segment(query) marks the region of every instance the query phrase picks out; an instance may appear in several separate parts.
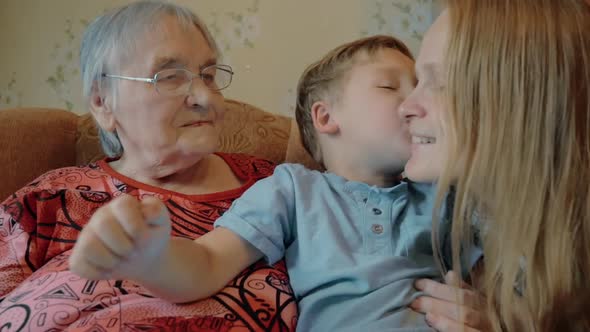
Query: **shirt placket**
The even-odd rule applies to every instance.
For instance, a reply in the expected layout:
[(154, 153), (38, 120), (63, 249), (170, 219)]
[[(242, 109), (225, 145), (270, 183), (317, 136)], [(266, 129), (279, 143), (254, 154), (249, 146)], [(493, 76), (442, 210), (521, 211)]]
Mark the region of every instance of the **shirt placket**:
[(364, 217), (363, 230), (364, 249), (366, 254), (388, 255), (392, 253), (391, 214), (391, 209), (392, 199), (375, 189), (368, 190), (367, 196), (364, 200), (363, 217)]

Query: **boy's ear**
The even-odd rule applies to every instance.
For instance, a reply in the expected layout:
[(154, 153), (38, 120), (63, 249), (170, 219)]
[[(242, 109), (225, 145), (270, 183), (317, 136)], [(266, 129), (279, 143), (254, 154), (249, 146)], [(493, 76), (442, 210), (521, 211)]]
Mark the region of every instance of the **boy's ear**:
[(97, 86), (93, 85), (90, 97), (90, 111), (98, 124), (102, 129), (109, 132), (113, 132), (116, 128), (115, 123), (116, 123), (114, 115), (109, 103), (107, 102), (107, 98), (103, 92), (100, 92)]
[(338, 133), (339, 127), (335, 119), (332, 115), (333, 109), (330, 104), (324, 101), (317, 101), (312, 105), (311, 110), (311, 115), (314, 126), (316, 130), (320, 133), (332, 135)]

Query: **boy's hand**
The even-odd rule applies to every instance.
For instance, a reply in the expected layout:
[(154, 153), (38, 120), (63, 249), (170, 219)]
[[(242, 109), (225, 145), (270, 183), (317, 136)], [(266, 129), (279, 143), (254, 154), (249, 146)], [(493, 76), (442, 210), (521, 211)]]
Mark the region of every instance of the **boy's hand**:
[[(489, 324), (482, 312), (480, 312), (482, 300), (479, 294), (468, 285), (461, 281), (455, 272), (448, 272), (445, 278), (445, 284), (439, 283), (435, 281), (427, 279), (421, 279), (416, 281), (415, 286), (418, 290), (423, 291), (424, 295), (414, 300), (410, 306), (415, 311), (426, 314), (426, 319), (430, 326), (441, 332), (462, 331), (468, 332), (485, 331), (489, 331)], [(460, 285), (460, 288), (455, 287), (456, 283)]]
[(155, 197), (148, 197), (140, 201), (131, 196), (125, 195), (115, 199), (97, 210), (82, 231), (74, 247), (69, 261), (71, 270), (82, 277), (90, 279), (129, 279), (141, 282), (149, 277), (151, 268), (158, 269), (158, 263), (166, 253), (170, 240), (171, 224), (169, 214), (164, 204)]

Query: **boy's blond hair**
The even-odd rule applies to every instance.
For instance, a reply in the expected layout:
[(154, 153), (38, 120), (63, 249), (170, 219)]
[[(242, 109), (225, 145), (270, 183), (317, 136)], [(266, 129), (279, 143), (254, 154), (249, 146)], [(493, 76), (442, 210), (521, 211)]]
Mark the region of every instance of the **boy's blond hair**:
[(338, 89), (354, 64), (355, 57), (362, 53), (372, 56), (379, 50), (387, 48), (397, 50), (411, 59), (415, 60), (406, 45), (394, 37), (382, 35), (377, 35), (356, 40), (339, 46), (332, 50), (321, 59), (308, 67), (301, 76), (297, 88), (296, 111), (295, 115), (301, 138), (302, 144), (306, 150), (316, 161), (324, 166), (321, 152), (311, 115), (311, 107), (315, 102), (328, 99), (333, 100), (338, 97)]

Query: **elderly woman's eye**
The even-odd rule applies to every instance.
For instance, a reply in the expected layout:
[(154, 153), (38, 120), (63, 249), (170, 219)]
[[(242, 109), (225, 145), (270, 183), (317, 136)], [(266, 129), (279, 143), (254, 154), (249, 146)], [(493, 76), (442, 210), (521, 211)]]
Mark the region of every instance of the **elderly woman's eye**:
[(215, 76), (212, 74), (201, 74), (201, 77), (202, 79), (206, 84), (213, 83), (215, 79)]
[(159, 74), (158, 77), (158, 81), (161, 82), (167, 82), (174, 81), (178, 80), (183, 79), (183, 75), (180, 73), (176, 71), (171, 71), (173, 72), (168, 72)]
[(165, 75), (161, 77), (160, 76), (160, 80), (173, 80), (178, 78), (178, 75), (176, 74), (168, 74), (166, 75)]

